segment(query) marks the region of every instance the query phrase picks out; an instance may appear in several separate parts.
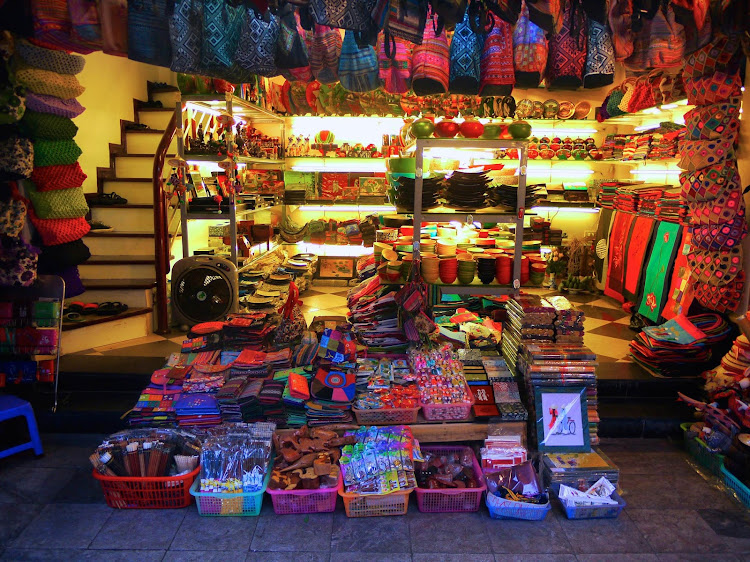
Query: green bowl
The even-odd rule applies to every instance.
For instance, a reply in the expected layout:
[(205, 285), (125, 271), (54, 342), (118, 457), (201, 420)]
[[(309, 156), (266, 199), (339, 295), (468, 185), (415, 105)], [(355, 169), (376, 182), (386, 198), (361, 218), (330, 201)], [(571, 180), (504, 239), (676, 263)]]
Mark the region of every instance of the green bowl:
[(412, 157), (390, 157), (386, 162), (388, 170), (393, 173), (398, 173), (413, 174), (417, 171), (415, 165), (416, 159)]

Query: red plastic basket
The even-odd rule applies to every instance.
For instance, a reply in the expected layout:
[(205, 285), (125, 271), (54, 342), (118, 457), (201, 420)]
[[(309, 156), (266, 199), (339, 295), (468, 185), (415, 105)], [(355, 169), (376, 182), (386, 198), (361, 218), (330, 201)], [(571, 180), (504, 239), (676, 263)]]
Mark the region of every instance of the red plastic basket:
[(452, 512), (474, 512), (479, 511), (483, 494), (487, 488), (483, 481), (482, 470), (474, 453), (467, 447), (421, 446), (422, 453), (432, 453), (438, 455), (445, 455), (455, 453), (460, 453), (467, 449), (471, 452), (474, 471), (476, 478), (482, 483), (481, 487), (475, 488), (451, 489), (432, 489), (416, 488), (416, 494), (419, 512), (435, 513)]
[(409, 425), (417, 423), (417, 415), (420, 408), (418, 406), (414, 408), (399, 408), (361, 409), (352, 408), (357, 420), (357, 423), (361, 425)]
[(189, 506), (192, 502), (190, 488), (200, 471), (200, 465), (190, 473), (174, 477), (120, 477), (103, 475), (93, 469), (93, 477), (101, 483), (107, 505), (114, 508), (123, 509), (156, 509), (183, 508)]
[(467, 385), (466, 390), (471, 401), (465, 403), (449, 404), (425, 404), (420, 401), (420, 405), (422, 409), (425, 420), (430, 421), (466, 421), (470, 419), (472, 407), (474, 403), (471, 393)]
[(288, 514), (298, 514), (325, 513), (335, 511), (338, 493), (342, 488), (344, 482), (340, 473), (337, 486), (333, 488), (319, 490), (278, 490), (266, 489), (267, 493), (271, 496), (274, 512), (279, 515)]

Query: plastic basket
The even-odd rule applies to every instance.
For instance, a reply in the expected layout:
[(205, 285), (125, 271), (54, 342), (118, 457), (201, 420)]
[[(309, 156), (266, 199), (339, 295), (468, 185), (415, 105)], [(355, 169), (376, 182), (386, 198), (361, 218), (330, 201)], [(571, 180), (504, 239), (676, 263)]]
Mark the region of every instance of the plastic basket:
[(583, 506), (567, 505), (560, 500), (558, 494), (559, 486), (550, 489), (552, 494), (562, 507), (568, 519), (613, 519), (618, 517), (627, 504), (615, 491), (610, 498), (617, 501), (617, 505), (597, 506)]
[(734, 491), (740, 500), (746, 507), (750, 509), (750, 488), (742, 482), (722, 464), (721, 469), (721, 476), (726, 486)]
[(543, 520), (551, 509), (549, 500), (543, 504), (533, 504), (522, 502), (518, 502), (501, 498), (490, 493), (486, 493), (486, 502), (491, 518), (498, 519), (515, 519), (537, 521)]
[(417, 423), (417, 417), (420, 406), (413, 408), (395, 408), (365, 409), (363, 410), (352, 408), (358, 424), (363, 425), (409, 425)]
[[(431, 513), (452, 512), (475, 512), (479, 510), (483, 493), (487, 487), (482, 483), (481, 487), (475, 488), (451, 489), (427, 489), (419, 488), (415, 490), (419, 512)], [(422, 446), (421, 449), (423, 453), (432, 453), (438, 455), (444, 455), (463, 452), (467, 447)], [(483, 482), (482, 470), (474, 453), (469, 449), (472, 456), (473, 467), (477, 480)]]
[[(474, 403), (474, 399), (470, 399), (470, 401), (465, 403), (447, 404), (428, 404), (420, 403), (425, 420), (430, 421), (466, 421), (470, 419), (472, 407)], [(473, 396), (467, 386), (465, 387), (469, 397)]]
[(266, 489), (267, 493), (271, 496), (274, 511), (277, 515), (294, 514), (326, 513), (335, 511), (338, 492), (343, 487), (343, 482), (341, 474), (339, 474), (338, 485), (334, 488), (311, 490), (278, 490)]
[(686, 449), (691, 456), (702, 466), (708, 470), (714, 475), (720, 478), (722, 477), (722, 468), (724, 459), (724, 455), (719, 453), (715, 453), (708, 447), (704, 441), (697, 437), (693, 438), (688, 438), (688, 431), (691, 423), (685, 423), (680, 425), (684, 432)]
[(120, 477), (103, 475), (93, 469), (93, 477), (100, 482), (107, 505), (114, 508), (123, 509), (157, 509), (184, 508), (192, 503), (190, 488), (200, 471), (200, 466), (187, 474), (173, 477)]
[(259, 516), (263, 500), (263, 494), (266, 490), (272, 472), (270, 466), (264, 479), (261, 489), (256, 492), (226, 493), (199, 492), (200, 479), (196, 479), (189, 491), (196, 499), (199, 515), (204, 516)]
[(410, 491), (399, 491), (383, 495), (364, 495), (356, 493), (347, 493), (342, 489), (338, 491), (343, 500), (347, 517), (353, 518), (406, 515), (408, 509)]

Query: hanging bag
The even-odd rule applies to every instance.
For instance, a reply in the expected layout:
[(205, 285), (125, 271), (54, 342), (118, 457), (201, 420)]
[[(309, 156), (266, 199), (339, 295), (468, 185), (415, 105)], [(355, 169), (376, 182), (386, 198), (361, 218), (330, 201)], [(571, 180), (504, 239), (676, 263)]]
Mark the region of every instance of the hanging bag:
[(65, 219), (82, 217), (88, 213), (89, 209), (82, 188), (76, 188), (43, 192), (37, 192), (30, 184), (26, 184), (27, 194), (33, 205), (35, 215), (40, 218), (45, 219)]
[(331, 27), (360, 32), (368, 32), (377, 29), (372, 17), (378, 0), (310, 0), (309, 7), (315, 23)]
[(367, 92), (377, 89), (380, 85), (378, 77), (378, 63), (377, 56), (373, 47), (368, 45), (361, 49), (357, 44), (353, 31), (347, 30), (343, 41), (339, 67), (339, 80), (344, 89), (353, 92)]
[(302, 303), (299, 299), (299, 290), (295, 283), (291, 281), (290, 285), (288, 298), (285, 304), (279, 311), (282, 317), (275, 335), (274, 342), (277, 347), (288, 347), (299, 342), (307, 328), (307, 324), (301, 309)]
[(413, 64), (412, 87), (417, 95), (427, 95), (442, 94), (448, 92), (450, 72), (450, 58), (447, 38), (445, 30), (437, 32), (434, 23), (434, 15), (431, 13), (428, 19), (422, 44), (414, 47), (412, 60)]
[(75, 40), (80, 42), (101, 48), (102, 42), (102, 34), (97, 0), (68, 0), (68, 8), (71, 21), (72, 35)]
[(379, 41), (379, 78), (383, 82), (385, 91), (392, 94), (402, 94), (408, 92), (411, 86), (411, 73), (412, 45), (401, 39), (389, 37), (386, 32), (384, 40)]
[(104, 53), (119, 56), (127, 56), (128, 48), (128, 4), (127, 0), (99, 0), (102, 41), (102, 49)]
[(23, 229), (27, 213), (27, 208), (25, 202), (20, 198), (16, 197), (12, 197), (6, 201), (0, 201), (0, 235), (15, 237), (19, 236)]
[(279, 34), (277, 42), (276, 55), (276, 66), (280, 69), (293, 69), (309, 67), (309, 61), (307, 49), (302, 33), (301, 27), (298, 30), (298, 24), (293, 6), (286, 4), (279, 12)]
[(235, 2), (228, 0), (201, 0), (203, 17), (201, 56), (201, 67), (204, 73), (213, 77), (235, 79), (228, 72), (234, 63), (236, 51), (238, 47), (245, 12), (242, 3)]
[(513, 63), (513, 37), (511, 25), (499, 17), (494, 19), (494, 24), (484, 42), (484, 46), (480, 62), (480, 96), (506, 96), (510, 95), (515, 84), (515, 77)]
[(435, 33), (438, 37), (442, 34), (446, 25), (452, 26), (462, 21), (467, 10), (467, 0), (429, 0), (432, 12), (437, 18)]
[(583, 81), (584, 88), (598, 88), (612, 84), (614, 80), (615, 68), (615, 57), (611, 34), (606, 24), (601, 23), (589, 17), (587, 33), (587, 50)]
[(428, 9), (427, 4), (425, 0), (389, 0), (388, 15), (385, 29), (386, 33), (386, 37), (389, 35), (418, 45), (422, 43), (424, 34)]
[(580, 0), (572, 0), (564, 5), (561, 15), (561, 26), (559, 32), (553, 33), (549, 41), (549, 54), (545, 76), (545, 80), (548, 88), (575, 89), (583, 85), (583, 75), (587, 50), (587, 19)]
[(128, 59), (164, 67), (170, 67), (172, 56), (170, 37), (168, 5), (171, 5), (172, 0), (128, 0)]
[(177, 0), (174, 4), (172, 13), (169, 19), (169, 34), (172, 55), (170, 69), (175, 72), (190, 74), (205, 74), (201, 65), (202, 59), (201, 51), (203, 42), (202, 36), (203, 30), (203, 4), (201, 0)]
[(268, 11), (262, 16), (256, 13), (253, 8), (247, 8), (241, 30), (239, 45), (235, 55), (235, 63), (246, 72), (268, 77), (275, 76), (279, 73), (275, 63), (276, 46), (278, 41), (279, 31), (279, 21), (277, 16)]
[(0, 286), (17, 286), (28, 287), (34, 284), (37, 278), (38, 256), (40, 250), (28, 244), (20, 238), (5, 237), (0, 240)]
[(479, 91), (480, 75), (481, 77), (480, 66), (483, 44), (483, 38), (473, 30), (470, 12), (467, 8), (463, 21), (456, 25), (450, 48), (450, 72), (449, 91), (454, 94), (477, 95)]
[(308, 52), (311, 72), (316, 80), (322, 84), (330, 84), (338, 81), (338, 69), (342, 46), (342, 38), (339, 30), (331, 27), (315, 24), (312, 33), (307, 33), (306, 38), (308, 42)]
[(513, 32), (513, 54), (516, 86), (523, 88), (534, 88), (538, 87), (547, 62), (548, 52), (547, 40), (543, 29), (530, 21), (528, 7), (524, 1), (518, 22)]
[(73, 34), (73, 30), (67, 0), (30, 0), (33, 24), (34, 38), (41, 44), (50, 48), (77, 52), (85, 55), (100, 47), (95, 43), (91, 43), (77, 39)]

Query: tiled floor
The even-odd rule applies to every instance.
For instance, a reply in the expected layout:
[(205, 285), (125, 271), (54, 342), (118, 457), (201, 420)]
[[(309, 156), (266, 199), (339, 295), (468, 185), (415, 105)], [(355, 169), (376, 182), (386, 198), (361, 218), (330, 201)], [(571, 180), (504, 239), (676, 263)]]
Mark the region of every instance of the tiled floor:
[(684, 452), (668, 440), (606, 439), (601, 447), (621, 469), (621, 482), (627, 507), (617, 520), (569, 521), (556, 506), (543, 522), (491, 520), (484, 505), (478, 514), (421, 514), (413, 497), (407, 516), (348, 520), (339, 501), (336, 513), (276, 517), (267, 496), (260, 517), (201, 518), (194, 506), (179, 510), (113, 510), (103, 503), (102, 493), (92, 476), (87, 458), (102, 435), (44, 435), (45, 455), (37, 459), (29, 451), (0, 461), (0, 560), (149, 560), (356, 561), (551, 560), (558, 561), (641, 560), (746, 560), (750, 558), (750, 516), (726, 491), (717, 480), (697, 472)]

